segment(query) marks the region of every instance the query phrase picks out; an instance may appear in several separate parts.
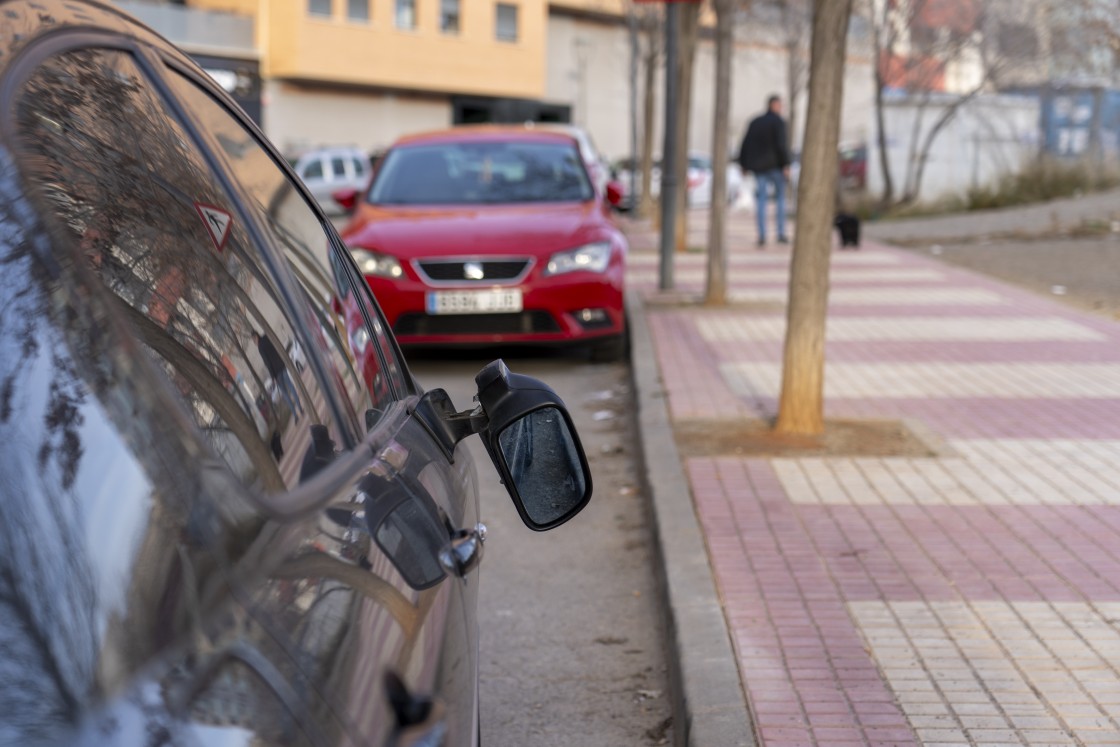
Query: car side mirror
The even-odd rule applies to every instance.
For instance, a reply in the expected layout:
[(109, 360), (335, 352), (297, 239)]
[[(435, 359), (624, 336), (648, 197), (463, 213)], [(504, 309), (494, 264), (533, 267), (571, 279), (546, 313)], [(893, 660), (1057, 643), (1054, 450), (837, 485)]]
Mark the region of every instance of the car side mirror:
[(350, 212), (354, 210), (357, 204), (359, 191), (351, 187), (346, 188), (342, 188), (331, 193), (331, 198), (346, 211)]
[(622, 203), (623, 197), (623, 187), (619, 182), (611, 180), (606, 186), (606, 197), (609, 204), (617, 208)]
[(413, 413), (441, 446), (449, 460), (453, 459), (455, 445), (471, 433), (479, 434), (522, 520), (531, 530), (544, 531), (566, 522), (586, 506), (592, 494), (592, 480), (587, 460), (571, 418), (562, 400), (552, 389), (538, 379), (510, 372), (502, 360), (495, 360), (476, 376), (478, 406), (471, 411), (456, 414), (446, 393), (439, 389), (425, 393)]

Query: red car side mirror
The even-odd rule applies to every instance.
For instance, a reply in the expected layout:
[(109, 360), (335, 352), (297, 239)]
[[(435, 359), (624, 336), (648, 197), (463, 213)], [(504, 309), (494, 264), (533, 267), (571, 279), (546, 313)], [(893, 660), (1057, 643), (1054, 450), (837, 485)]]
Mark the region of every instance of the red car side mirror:
[(337, 190), (331, 194), (332, 199), (348, 212), (353, 211), (357, 205), (358, 195), (358, 190), (353, 188), (348, 187)]
[(619, 182), (611, 180), (606, 184), (606, 198), (609, 204), (616, 207), (621, 204), (623, 197), (623, 187)]

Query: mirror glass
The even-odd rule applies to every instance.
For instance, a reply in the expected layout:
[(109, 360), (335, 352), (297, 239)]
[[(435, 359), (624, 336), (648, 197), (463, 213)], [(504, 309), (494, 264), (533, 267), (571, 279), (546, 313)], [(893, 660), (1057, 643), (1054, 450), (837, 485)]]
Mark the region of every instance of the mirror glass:
[(534, 524), (547, 525), (560, 520), (580, 505), (586, 494), (588, 485), (579, 453), (564, 415), (558, 408), (549, 406), (533, 411), (510, 424), (500, 434), (498, 440), (501, 453), (528, 517)]

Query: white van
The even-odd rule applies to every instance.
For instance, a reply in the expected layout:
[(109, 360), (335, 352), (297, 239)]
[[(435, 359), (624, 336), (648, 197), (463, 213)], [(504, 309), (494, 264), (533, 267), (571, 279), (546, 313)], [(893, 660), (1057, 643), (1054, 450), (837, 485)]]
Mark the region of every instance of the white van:
[(303, 154), (294, 162), (294, 170), (310, 191), (323, 210), (330, 215), (341, 214), (344, 209), (331, 198), (332, 193), (347, 187), (362, 190), (367, 186), (371, 169), (369, 155), (355, 146), (338, 146), (316, 149)]

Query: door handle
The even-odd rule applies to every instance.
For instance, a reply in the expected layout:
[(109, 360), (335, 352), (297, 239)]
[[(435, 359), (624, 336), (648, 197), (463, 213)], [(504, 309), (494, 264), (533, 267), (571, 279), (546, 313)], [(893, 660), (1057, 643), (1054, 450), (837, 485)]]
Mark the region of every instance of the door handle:
[(452, 536), (449, 544), (439, 552), (440, 563), (447, 572), (458, 577), (463, 577), (472, 570), (480, 563), (483, 552), (483, 546), (486, 536), (486, 526), (480, 523), (474, 529), (466, 530), (460, 530)]

